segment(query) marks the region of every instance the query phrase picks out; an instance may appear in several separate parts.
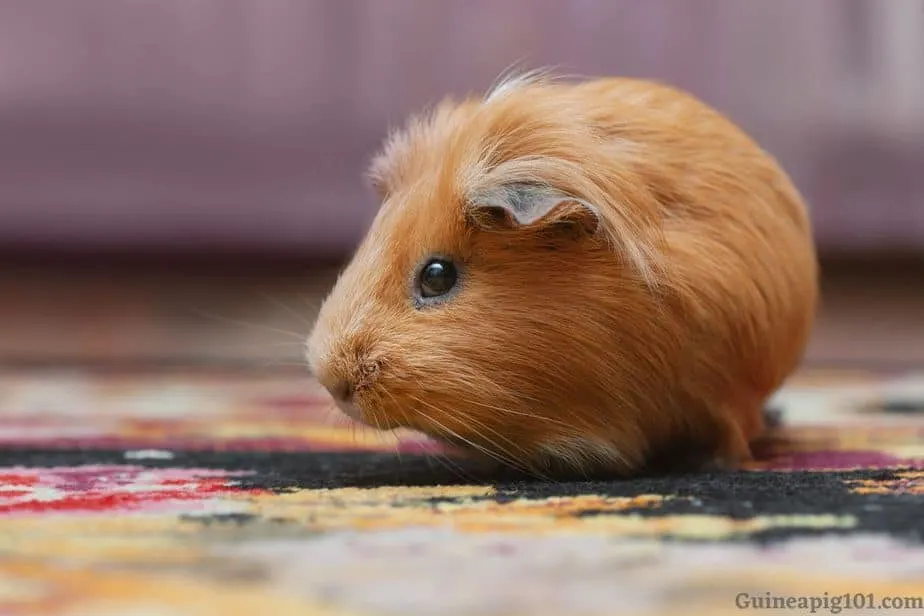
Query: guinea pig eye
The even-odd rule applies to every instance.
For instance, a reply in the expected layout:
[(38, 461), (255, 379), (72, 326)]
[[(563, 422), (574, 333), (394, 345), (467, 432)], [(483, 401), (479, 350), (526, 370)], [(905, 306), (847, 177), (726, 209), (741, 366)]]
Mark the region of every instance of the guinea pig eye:
[(455, 287), (458, 277), (457, 267), (451, 261), (440, 259), (430, 259), (423, 267), (419, 276), (419, 292), (422, 298), (435, 298), (446, 294)]

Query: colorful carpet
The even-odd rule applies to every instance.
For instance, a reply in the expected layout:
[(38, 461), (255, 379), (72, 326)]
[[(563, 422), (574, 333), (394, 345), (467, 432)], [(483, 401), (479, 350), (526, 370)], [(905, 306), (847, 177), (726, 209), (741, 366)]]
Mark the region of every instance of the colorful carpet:
[(21, 616), (384, 615), (601, 615), (734, 614), (751, 610), (769, 614), (924, 614), (924, 374), (811, 372), (796, 378), (773, 402), (788, 438), (768, 448), (751, 469), (735, 473), (649, 477), (628, 481), (541, 482), (514, 477), (476, 477), (455, 462), (434, 455), (431, 445), (411, 434), (383, 435), (356, 429), (329, 413), (315, 385), (303, 377), (191, 373), (138, 376), (8, 371), (0, 380), (0, 614)]

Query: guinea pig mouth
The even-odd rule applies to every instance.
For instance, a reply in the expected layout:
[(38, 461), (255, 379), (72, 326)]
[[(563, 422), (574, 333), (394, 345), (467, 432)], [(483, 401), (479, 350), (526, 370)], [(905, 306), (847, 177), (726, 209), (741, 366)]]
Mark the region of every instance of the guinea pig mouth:
[(361, 409), (353, 403), (348, 401), (336, 401), (336, 406), (343, 414), (352, 419), (359, 422), (364, 423)]

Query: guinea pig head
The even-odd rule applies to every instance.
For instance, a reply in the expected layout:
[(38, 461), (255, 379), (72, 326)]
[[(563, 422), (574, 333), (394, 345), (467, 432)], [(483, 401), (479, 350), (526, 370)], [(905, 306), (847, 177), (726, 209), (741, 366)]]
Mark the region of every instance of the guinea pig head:
[[(638, 380), (657, 363), (657, 352), (644, 351), (657, 310), (651, 289), (656, 250), (652, 215), (643, 198), (609, 172), (614, 149), (560, 104), (548, 101), (525, 86), (477, 100), (444, 103), (393, 135), (373, 164), (370, 174), (382, 202), (368, 232), (322, 305), (307, 346), (311, 369), (345, 414), (376, 429), (409, 428), (525, 470), (537, 470), (554, 461), (578, 467), (602, 463), (618, 468), (635, 465), (644, 454), (633, 391), (645, 397)], [(630, 200), (631, 207), (601, 207), (616, 195)], [(626, 408), (626, 416), (613, 418), (612, 408)]]

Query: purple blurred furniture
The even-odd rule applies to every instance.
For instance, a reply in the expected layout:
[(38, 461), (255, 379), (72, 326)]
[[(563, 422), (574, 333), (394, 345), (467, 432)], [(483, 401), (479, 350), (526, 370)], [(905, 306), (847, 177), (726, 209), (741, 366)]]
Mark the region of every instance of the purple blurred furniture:
[(218, 247), (336, 253), (351, 250), (376, 208), (361, 179), (366, 161), (388, 129), (408, 113), (445, 95), (482, 90), (506, 67), (519, 59), (527, 66), (553, 64), (572, 74), (624, 74), (662, 78), (693, 91), (731, 115), (781, 158), (813, 205), (819, 242), (826, 249), (924, 248), (924, 2), (913, 0), (780, 0), (745, 3), (735, 0), (330, 0), (0, 0), (0, 246), (176, 249)]

